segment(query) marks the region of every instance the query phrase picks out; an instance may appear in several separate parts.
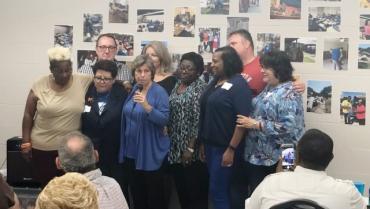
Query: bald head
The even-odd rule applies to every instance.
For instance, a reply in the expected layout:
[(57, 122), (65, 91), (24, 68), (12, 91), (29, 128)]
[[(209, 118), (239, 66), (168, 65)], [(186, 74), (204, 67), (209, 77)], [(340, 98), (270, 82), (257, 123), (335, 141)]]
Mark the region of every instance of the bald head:
[(73, 172), (84, 173), (95, 169), (95, 164), (97, 160), (92, 142), (88, 137), (78, 132), (73, 132), (61, 137), (62, 144), (58, 151), (58, 158), (60, 166), (65, 172)]

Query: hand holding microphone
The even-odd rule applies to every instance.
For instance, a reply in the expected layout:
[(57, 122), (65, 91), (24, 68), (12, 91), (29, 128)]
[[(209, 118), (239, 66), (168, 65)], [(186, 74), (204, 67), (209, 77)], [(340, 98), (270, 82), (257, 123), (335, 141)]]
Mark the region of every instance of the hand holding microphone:
[(141, 104), (145, 101), (145, 97), (142, 92), (143, 88), (143, 85), (141, 84), (137, 84), (137, 88), (134, 94), (133, 99), (133, 101), (136, 103), (134, 104), (135, 106), (137, 102), (138, 103)]

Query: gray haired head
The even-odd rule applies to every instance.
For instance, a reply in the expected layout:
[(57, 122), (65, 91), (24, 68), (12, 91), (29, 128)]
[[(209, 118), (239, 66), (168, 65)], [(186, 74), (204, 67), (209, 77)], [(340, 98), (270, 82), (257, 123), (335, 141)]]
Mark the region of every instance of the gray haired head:
[(60, 163), (61, 168), (66, 172), (72, 172), (85, 173), (95, 169), (96, 160), (97, 160), (94, 152), (94, 148), (93, 144), (89, 138), (81, 133), (76, 131), (77, 132), (72, 132), (65, 135), (59, 139), (63, 142), (58, 150), (58, 155)]

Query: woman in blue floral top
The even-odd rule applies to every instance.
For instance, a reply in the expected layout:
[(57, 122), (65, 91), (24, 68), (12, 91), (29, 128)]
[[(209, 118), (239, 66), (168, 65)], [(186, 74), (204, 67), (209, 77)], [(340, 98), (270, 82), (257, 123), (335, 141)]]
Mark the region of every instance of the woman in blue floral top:
[(199, 78), (204, 70), (204, 64), (203, 59), (198, 53), (190, 52), (182, 55), (179, 67), (177, 72), (179, 80), (175, 86), (169, 98), (170, 110), (170, 117), (168, 126), (169, 130), (169, 135), (171, 139), (171, 147), (169, 155), (170, 170), (174, 180), (182, 209), (202, 209), (208, 207), (208, 184), (207, 169), (204, 163), (199, 160), (198, 149), (199, 145), (196, 142), (198, 131), (200, 108), (200, 97), (207, 84)]
[(268, 84), (258, 96), (253, 99), (253, 104), (254, 111), (251, 117), (238, 116), (237, 122), (240, 127), (248, 128), (248, 134), (246, 138), (244, 158), (246, 162), (246, 180), (249, 186), (250, 195), (260, 182), (268, 175), (275, 172), (281, 153), (281, 145), (285, 143), (291, 143), (296, 144), (304, 133), (304, 113), (302, 95), (293, 88), (293, 75), (292, 77), (293, 68), (286, 53), (281, 51), (272, 51), (263, 55), (260, 60), (263, 73), (263, 80)]

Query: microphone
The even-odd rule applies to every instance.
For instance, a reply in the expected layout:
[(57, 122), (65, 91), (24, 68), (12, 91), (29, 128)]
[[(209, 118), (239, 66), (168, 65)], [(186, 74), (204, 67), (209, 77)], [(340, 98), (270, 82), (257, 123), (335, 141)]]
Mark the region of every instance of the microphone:
[[(143, 89), (143, 84), (137, 84), (137, 91), (138, 89), (140, 93)], [(134, 110), (137, 103), (135, 102), (134, 102), (132, 110), (133, 108)]]
[(143, 84), (137, 84), (137, 88), (139, 91), (140, 93), (143, 89)]

